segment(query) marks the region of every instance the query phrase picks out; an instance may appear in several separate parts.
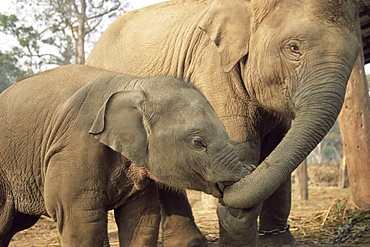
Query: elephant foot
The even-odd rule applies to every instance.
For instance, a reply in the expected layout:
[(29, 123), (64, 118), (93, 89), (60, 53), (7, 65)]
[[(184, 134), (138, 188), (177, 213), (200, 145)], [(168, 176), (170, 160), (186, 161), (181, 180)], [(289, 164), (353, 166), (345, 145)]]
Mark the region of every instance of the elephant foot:
[(236, 235), (232, 234), (229, 232), (220, 224), (220, 235), (219, 246), (222, 247), (257, 247), (258, 234), (256, 229), (257, 227), (257, 221), (248, 231), (240, 235)]
[[(200, 231), (193, 222), (188, 222), (184, 224), (184, 218), (180, 216), (176, 216), (167, 217), (166, 221), (162, 227), (162, 241), (164, 247), (208, 247), (208, 243), (206, 238)], [(181, 217), (181, 219), (177, 219), (177, 217)], [(181, 222), (181, 224), (178, 223)]]
[(278, 229), (270, 231), (260, 231), (260, 234), (258, 242), (258, 247), (296, 247), (298, 244), (289, 230), (287, 225), (286, 229), (282, 230), (278, 230)]

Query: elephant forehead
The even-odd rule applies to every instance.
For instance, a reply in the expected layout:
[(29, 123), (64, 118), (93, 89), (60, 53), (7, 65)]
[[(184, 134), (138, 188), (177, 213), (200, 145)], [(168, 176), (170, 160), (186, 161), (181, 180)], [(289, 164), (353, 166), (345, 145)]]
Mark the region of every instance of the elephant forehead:
[(196, 125), (205, 124), (209, 125), (210, 124), (214, 125), (222, 123), (218, 118), (212, 107), (205, 102), (194, 100), (189, 101), (177, 101), (167, 109), (164, 114), (164, 117), (168, 119), (177, 120), (181, 124), (188, 124), (192, 123)]
[(316, 1), (315, 15), (320, 18), (324, 20), (334, 24), (336, 26), (341, 27), (345, 27), (351, 30), (354, 30), (353, 23), (355, 23), (356, 13), (356, 2), (352, 0), (333, 0), (329, 1)]
[(153, 132), (155, 135), (155, 137), (161, 139), (162, 141), (169, 140), (171, 141), (190, 138), (191, 136), (198, 135), (202, 136), (207, 139), (210, 138), (214, 139), (223, 138), (227, 138), (226, 130), (219, 119), (215, 116), (210, 116), (202, 114), (196, 114), (197, 110), (193, 111), (190, 111), (190, 114), (183, 114), (179, 113), (172, 115), (166, 115), (159, 118), (159, 119), (153, 128)]
[(157, 110), (161, 110), (157, 107), (159, 107), (168, 114), (187, 115), (201, 115), (214, 114), (214, 111), (212, 107), (205, 97), (198, 91), (195, 89), (184, 88), (180, 88), (166, 93), (161, 92), (159, 93), (153, 93), (149, 96), (152, 100), (149, 99), (148, 103), (153, 102), (153, 105), (156, 106)]
[[(294, 1), (279, 1), (274, 8), (266, 8), (272, 11), (265, 11), (262, 19), (267, 16), (266, 20), (259, 21), (277, 28), (278, 26), (280, 31), (282, 22), (295, 24), (298, 21), (306, 18), (311, 21), (314, 17), (319, 19), (323, 22), (332, 24), (337, 27), (344, 27), (353, 30), (353, 24), (355, 21), (356, 15), (356, 2), (353, 0), (318, 0), (314, 1), (310, 0)], [(317, 20), (315, 20), (316, 25), (318, 25)], [(259, 16), (257, 10), (257, 17)], [(259, 3), (255, 5), (261, 5)]]
[(176, 95), (176, 99), (180, 99), (182, 101), (186, 104), (187, 104), (188, 108), (195, 109), (193, 110), (198, 109), (198, 113), (202, 113), (214, 114), (214, 111), (211, 105), (202, 93), (195, 89), (184, 89)]

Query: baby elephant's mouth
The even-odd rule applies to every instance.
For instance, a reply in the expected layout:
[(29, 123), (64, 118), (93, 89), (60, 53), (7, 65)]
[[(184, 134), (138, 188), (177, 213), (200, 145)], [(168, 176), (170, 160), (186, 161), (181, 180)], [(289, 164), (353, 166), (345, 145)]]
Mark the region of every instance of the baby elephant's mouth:
[(220, 182), (213, 184), (212, 190), (211, 194), (215, 197), (218, 198), (222, 198), (223, 194), (223, 191), (225, 187), (231, 185), (235, 183), (234, 181), (226, 181), (224, 182)]
[[(225, 188), (226, 187), (232, 185), (237, 182), (242, 178), (252, 173), (256, 168), (256, 166), (255, 165), (245, 164), (243, 167), (242, 171), (239, 175), (239, 177), (237, 177), (231, 178), (232, 179), (234, 180), (230, 180), (223, 181), (219, 178), (221, 181), (222, 182), (216, 182), (212, 184), (211, 194), (216, 197), (218, 198), (222, 198), (223, 196), (223, 192)], [(228, 179), (231, 179), (230, 178), (229, 176)]]
[(220, 189), (217, 183), (213, 185), (211, 194), (215, 197), (218, 198), (222, 198), (223, 194), (222, 190)]
[(222, 191), (225, 186), (229, 186), (235, 183), (235, 181), (225, 181), (223, 182), (217, 183), (220, 185), (218, 186), (223, 186), (222, 189)]

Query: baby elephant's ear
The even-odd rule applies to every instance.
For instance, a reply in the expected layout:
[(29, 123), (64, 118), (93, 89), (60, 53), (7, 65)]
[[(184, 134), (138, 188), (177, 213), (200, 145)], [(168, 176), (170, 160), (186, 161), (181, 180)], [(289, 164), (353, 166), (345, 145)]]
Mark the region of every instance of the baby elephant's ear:
[(99, 111), (93, 124), (89, 132), (91, 134), (102, 143), (113, 149), (132, 161), (138, 166), (141, 166), (145, 158), (147, 150), (147, 132), (144, 126), (144, 117), (141, 111), (137, 107), (145, 98), (143, 91), (123, 91), (112, 94), (108, 100), (104, 104)]

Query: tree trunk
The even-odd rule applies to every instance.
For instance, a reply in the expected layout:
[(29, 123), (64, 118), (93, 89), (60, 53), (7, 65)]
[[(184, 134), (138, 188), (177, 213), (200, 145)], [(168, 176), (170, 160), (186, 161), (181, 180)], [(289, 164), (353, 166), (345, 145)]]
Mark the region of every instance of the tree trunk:
[[(340, 128), (343, 141), (343, 155), (346, 159), (349, 181), (354, 203), (361, 208), (365, 209), (370, 207), (370, 122), (370, 104), (368, 88), (364, 71), (364, 56), (362, 49), (357, 59), (348, 83), (344, 104), (339, 118)], [(358, 33), (360, 33), (360, 25), (358, 21), (357, 25)]]
[(341, 162), (340, 161), (339, 175), (338, 184), (338, 188), (347, 188), (349, 185), (348, 174), (347, 167), (346, 158), (344, 155)]
[(76, 52), (77, 50), (76, 59), (76, 63), (79, 64), (84, 64), (85, 62), (85, 36), (85, 29), (86, 9), (86, 1), (84, 0), (80, 0), (81, 5), (81, 9), (79, 10), (77, 14), (78, 18), (77, 37), (76, 44)]
[(308, 183), (307, 164), (307, 160), (305, 159), (297, 168), (294, 172), (295, 180), (295, 184), (294, 186), (295, 188), (293, 197), (298, 200), (308, 200)]

